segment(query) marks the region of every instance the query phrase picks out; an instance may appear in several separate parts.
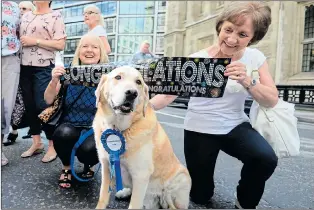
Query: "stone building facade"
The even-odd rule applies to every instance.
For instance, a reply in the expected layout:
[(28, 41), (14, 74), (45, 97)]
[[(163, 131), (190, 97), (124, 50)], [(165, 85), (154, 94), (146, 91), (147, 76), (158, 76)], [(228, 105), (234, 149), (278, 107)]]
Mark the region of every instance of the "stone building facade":
[[(277, 85), (314, 85), (314, 1), (266, 1), (271, 8), (272, 12), (272, 23), (264, 39), (254, 46), (263, 52), (268, 58), (269, 69), (274, 80)], [(168, 1), (166, 16), (166, 30), (164, 44), (165, 56), (187, 56), (212, 44), (217, 40), (217, 35), (215, 29), (216, 19), (225, 6), (231, 3), (231, 1)]]

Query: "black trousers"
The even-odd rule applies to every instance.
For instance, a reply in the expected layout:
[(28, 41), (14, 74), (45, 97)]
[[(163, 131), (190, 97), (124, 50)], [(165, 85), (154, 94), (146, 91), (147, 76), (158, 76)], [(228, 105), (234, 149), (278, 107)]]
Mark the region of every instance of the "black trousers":
[[(72, 149), (77, 141), (78, 141), (82, 130), (89, 128), (81, 128), (75, 127), (70, 124), (61, 124), (55, 129), (52, 137), (55, 149), (58, 156), (62, 160), (63, 165), (68, 166), (70, 165), (70, 161)], [(79, 161), (84, 164), (91, 166), (95, 165), (99, 162), (94, 137), (94, 135), (92, 135), (87, 138), (77, 150), (76, 155)]]
[(44, 93), (51, 79), (51, 72), (53, 67), (54, 69), (54, 64), (51, 63), (51, 65), (46, 67), (42, 67), (28, 66), (21, 65), (20, 80), (20, 85), (24, 102), (25, 108), (25, 116), (30, 127), (29, 133), (32, 135), (39, 135), (41, 132), (41, 122), (38, 117), (41, 111), (48, 107), (48, 106), (44, 100)]
[(265, 183), (273, 173), (277, 165), (278, 160), (273, 150), (266, 140), (256, 131), (251, 127), (250, 123), (246, 122), (236, 127), (229, 133), (225, 135), (215, 135), (199, 133), (186, 130), (184, 132), (184, 150), (187, 167), (192, 179), (192, 186), (190, 196), (192, 201), (199, 204), (206, 204), (213, 195), (214, 193), (214, 172), (216, 160), (219, 152), (221, 150), (233, 157), (237, 158), (244, 164), (241, 171), (241, 178), (237, 187), (237, 197), (240, 204), (243, 208), (256, 208), (264, 192)]

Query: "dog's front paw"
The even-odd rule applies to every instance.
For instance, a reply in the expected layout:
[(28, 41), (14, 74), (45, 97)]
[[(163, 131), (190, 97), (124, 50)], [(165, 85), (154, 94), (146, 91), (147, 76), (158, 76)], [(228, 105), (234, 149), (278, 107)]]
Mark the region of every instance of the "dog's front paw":
[(104, 203), (106, 202), (98, 202), (98, 203), (95, 209), (104, 209), (108, 206)]
[(115, 195), (116, 198), (119, 199), (125, 199), (130, 197), (132, 193), (132, 190), (129, 188), (123, 188), (122, 190), (118, 191)]

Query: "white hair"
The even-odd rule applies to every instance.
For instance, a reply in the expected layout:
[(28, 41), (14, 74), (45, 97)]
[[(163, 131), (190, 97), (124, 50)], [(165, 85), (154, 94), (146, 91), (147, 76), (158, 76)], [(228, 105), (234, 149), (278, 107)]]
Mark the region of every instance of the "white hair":
[(34, 12), (35, 8), (34, 4), (30, 1), (21, 1), (19, 4), (19, 6), (22, 5), (28, 8), (29, 10), (30, 8), (32, 12), (33, 10)]
[(88, 5), (84, 8), (84, 12), (88, 11), (92, 11), (97, 13), (99, 16), (99, 22), (98, 24), (104, 27), (105, 27), (104, 18), (103, 18), (100, 10), (97, 6), (90, 4)]

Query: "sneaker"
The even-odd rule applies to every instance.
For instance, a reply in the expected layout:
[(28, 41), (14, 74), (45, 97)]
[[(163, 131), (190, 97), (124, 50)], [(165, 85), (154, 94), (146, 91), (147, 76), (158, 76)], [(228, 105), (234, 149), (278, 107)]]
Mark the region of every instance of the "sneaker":
[(1, 162), (1, 166), (4, 166), (8, 164), (8, 160), (2, 151)]

